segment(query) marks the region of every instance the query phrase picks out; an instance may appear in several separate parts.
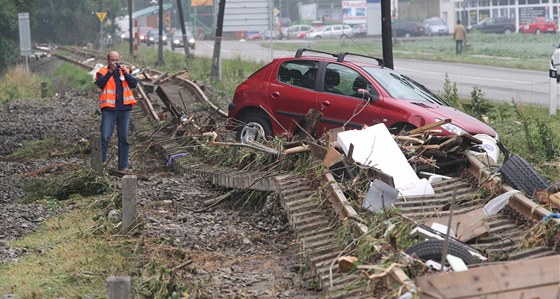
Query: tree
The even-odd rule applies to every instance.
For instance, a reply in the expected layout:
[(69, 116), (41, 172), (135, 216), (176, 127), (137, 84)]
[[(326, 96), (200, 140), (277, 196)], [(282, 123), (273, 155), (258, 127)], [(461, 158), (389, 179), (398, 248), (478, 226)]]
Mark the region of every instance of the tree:
[(94, 0), (83, 0), (79, 1), (73, 0), (42, 0), (37, 2), (30, 13), (30, 18), (34, 19), (32, 30), (32, 39), (37, 42), (49, 42), (61, 44), (73, 44), (78, 45), (97, 40), (99, 31), (99, 21), (96, 15), (98, 8), (98, 2)]
[(24, 1), (0, 0), (0, 5), (3, 9), (0, 9), (0, 32), (3, 32), (0, 35), (0, 73), (4, 73), (7, 66), (17, 59), (19, 46), (19, 39), (18, 16), (18, 12), (28, 12), (32, 1)]

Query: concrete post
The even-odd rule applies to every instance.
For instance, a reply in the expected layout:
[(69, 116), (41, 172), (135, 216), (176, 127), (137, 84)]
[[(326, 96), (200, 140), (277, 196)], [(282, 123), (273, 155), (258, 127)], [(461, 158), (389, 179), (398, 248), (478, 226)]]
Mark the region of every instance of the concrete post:
[(101, 138), (100, 133), (94, 133), (90, 135), (91, 158), (91, 166), (93, 170), (97, 172), (101, 171), (103, 167), (102, 154), (102, 149)]
[(122, 231), (125, 232), (129, 230), (135, 224), (137, 215), (137, 211), (136, 207), (137, 203), (137, 175), (125, 175), (122, 179)]
[(549, 108), (549, 115), (551, 115), (551, 116), (556, 114), (558, 98), (558, 83), (556, 78), (551, 77), (550, 79), (549, 77), (550, 87)]
[(41, 98), (45, 98), (47, 95), (47, 82), (43, 81), (41, 83), (41, 91), (40, 89)]
[(132, 292), (131, 282), (131, 278), (127, 276), (128, 277), (122, 277), (112, 276), (107, 279), (108, 299), (132, 299), (131, 291)]

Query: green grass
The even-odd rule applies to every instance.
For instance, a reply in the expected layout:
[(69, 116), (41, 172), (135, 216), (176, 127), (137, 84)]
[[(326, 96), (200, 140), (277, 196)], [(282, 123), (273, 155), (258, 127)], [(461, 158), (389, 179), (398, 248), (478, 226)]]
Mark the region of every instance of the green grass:
[(93, 209), (80, 209), (49, 220), (36, 232), (16, 241), (10, 243), (11, 247), (26, 248), (28, 253), (16, 263), (6, 263), (0, 264), (0, 294), (15, 293), (20, 298), (80, 298), (84, 295), (104, 296), (106, 278), (111, 275), (124, 274), (123, 270), (127, 268), (127, 254), (118, 246), (108, 246), (108, 239), (93, 235), (91, 231), (96, 222), (92, 220), (97, 210)]
[[(455, 55), (455, 43), (450, 36), (414, 39), (409, 40), (397, 38), (393, 43), (393, 58), (398, 59), (415, 59), (437, 61), (456, 62), (523, 69), (548, 71), (550, 58), (554, 49), (552, 44), (558, 41), (558, 36), (546, 34), (537, 35), (523, 34), (487, 34), (474, 32), (468, 34), (467, 39), (468, 48), (462, 56)], [(344, 51), (370, 55), (379, 57), (383, 57), (382, 42), (378, 39), (350, 39), (343, 41), (330, 41), (314, 40), (304, 43), (299, 42), (289, 43), (274, 43), (274, 49), (294, 51), (301, 47), (306, 47), (329, 52), (340, 52)], [(267, 47), (271, 44), (264, 42), (263, 46)]]

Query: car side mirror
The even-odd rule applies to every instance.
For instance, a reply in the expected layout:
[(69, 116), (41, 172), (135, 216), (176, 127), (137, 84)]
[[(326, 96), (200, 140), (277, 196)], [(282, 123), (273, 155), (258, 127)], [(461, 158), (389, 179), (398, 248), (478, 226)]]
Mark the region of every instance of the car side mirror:
[(379, 99), (379, 95), (377, 94), (373, 95), (366, 89), (361, 89), (361, 88), (357, 90), (359, 96), (360, 95), (363, 99), (367, 99), (373, 102), (377, 101)]

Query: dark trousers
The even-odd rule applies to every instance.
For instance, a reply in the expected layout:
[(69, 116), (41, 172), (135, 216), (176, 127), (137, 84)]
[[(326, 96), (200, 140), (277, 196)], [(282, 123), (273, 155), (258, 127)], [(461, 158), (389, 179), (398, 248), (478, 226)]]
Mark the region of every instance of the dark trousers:
[(461, 55), (463, 51), (463, 40), (456, 40), (456, 55)]
[(128, 167), (128, 163), (129, 149), (130, 145), (128, 141), (128, 135), (131, 110), (106, 110), (102, 109), (102, 116), (100, 129), (101, 133), (102, 149), (102, 159), (104, 163), (106, 160), (108, 149), (115, 126), (117, 127), (118, 147), (118, 170), (123, 169)]

